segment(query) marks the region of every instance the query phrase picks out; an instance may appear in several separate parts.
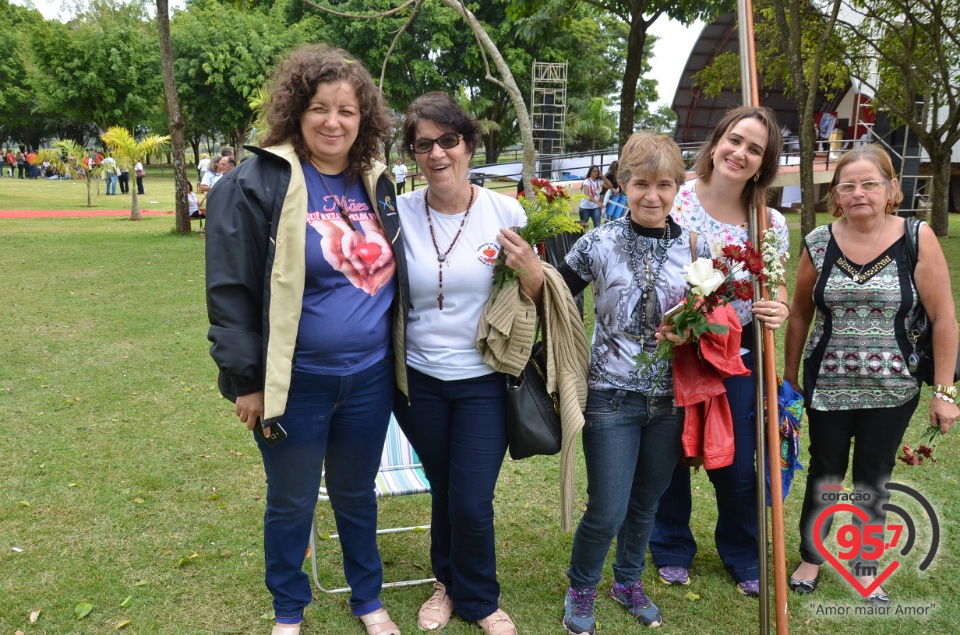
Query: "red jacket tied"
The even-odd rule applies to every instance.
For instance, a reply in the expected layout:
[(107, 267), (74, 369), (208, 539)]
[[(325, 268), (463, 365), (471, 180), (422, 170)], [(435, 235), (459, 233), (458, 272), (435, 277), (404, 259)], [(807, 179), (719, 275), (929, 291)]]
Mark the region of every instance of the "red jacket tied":
[(686, 457), (703, 457), (705, 469), (714, 469), (732, 465), (734, 456), (734, 440), (732, 416), (723, 383), (726, 377), (750, 375), (750, 371), (744, 366), (739, 352), (742, 329), (736, 312), (727, 304), (713, 311), (708, 317), (709, 322), (729, 326), (726, 334), (707, 333), (700, 338), (699, 343), (676, 346), (673, 367), (674, 397), (677, 405), (686, 409), (682, 445)]

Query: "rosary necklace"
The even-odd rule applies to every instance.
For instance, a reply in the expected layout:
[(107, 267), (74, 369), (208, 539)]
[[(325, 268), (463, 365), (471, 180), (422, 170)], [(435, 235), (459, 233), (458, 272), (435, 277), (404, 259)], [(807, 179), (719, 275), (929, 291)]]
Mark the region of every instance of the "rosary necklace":
[[(885, 229), (887, 217), (885, 213), (884, 217), (884, 221), (873, 247), (869, 253), (875, 253)], [(864, 264), (863, 264), (857, 272), (852, 274), (853, 281), (858, 283), (864, 280), (863, 272), (867, 264), (871, 261), (869, 260)], [(843, 248), (841, 246), (841, 252), (843, 260), (849, 267), (848, 272), (852, 273), (853, 267), (846, 258)], [(845, 247), (845, 231), (848, 221), (845, 221), (841, 233), (841, 241)]]
[(428, 221), (431, 237), (436, 253), (439, 267), (438, 276), (439, 287), (438, 290), (438, 300), (439, 310), (443, 311), (443, 295), (442, 290), (443, 282), (442, 278), (443, 266), (456, 244), (467, 222), (474, 198), (474, 189), (471, 184), (469, 201), (458, 229), (450, 245), (445, 251), (441, 251), (433, 225), (428, 202), (428, 191), (424, 192), (425, 211)]
[[(648, 311), (652, 314), (654, 310), (652, 305), (656, 302), (653, 296), (656, 292), (655, 284), (659, 277), (665, 263), (668, 259), (667, 246), (671, 238), (669, 222), (665, 225), (664, 233), (653, 246), (649, 253), (643, 253), (644, 263), (644, 270), (642, 275), (639, 271), (637, 250), (638, 237), (632, 226), (628, 228), (629, 234), (628, 242), (629, 246), (628, 260), (635, 284), (641, 291), (641, 297), (631, 312), (628, 325), (624, 329), (624, 333), (628, 338), (644, 344), (653, 333), (647, 332), (646, 323)], [(655, 272), (651, 269), (651, 261), (658, 259), (658, 253), (661, 244), (663, 248)]]
[(343, 198), (339, 198), (334, 194), (329, 186), (326, 182), (323, 174), (317, 166), (311, 160), (311, 164), (316, 170), (321, 180), (329, 195), (333, 198), (341, 217), (347, 224), (352, 231), (357, 231), (348, 213), (344, 207), (341, 201), (345, 199), (346, 195), (346, 188), (345, 186)]

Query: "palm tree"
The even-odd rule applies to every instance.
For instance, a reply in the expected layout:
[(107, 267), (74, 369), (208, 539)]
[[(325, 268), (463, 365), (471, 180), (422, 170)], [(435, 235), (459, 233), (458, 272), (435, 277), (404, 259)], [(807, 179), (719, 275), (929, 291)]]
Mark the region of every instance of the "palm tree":
[[(43, 149), (39, 151), (36, 160), (39, 164), (46, 160), (57, 170), (59, 174), (85, 180), (87, 195), (87, 206), (92, 207), (91, 185), (93, 180), (100, 178), (102, 171), (102, 166), (91, 161), (87, 164), (85, 163), (86, 151), (82, 146), (71, 140), (61, 140), (53, 143), (53, 149)], [(65, 154), (66, 160), (62, 159)]]
[[(119, 165), (127, 165), (132, 169), (137, 162), (142, 162), (151, 154), (158, 152), (164, 148), (169, 141), (170, 136), (151, 135), (138, 142), (128, 130), (119, 126), (114, 126), (109, 129), (100, 137), (112, 152)], [(138, 201), (137, 187), (131, 187), (132, 199), (132, 204), (130, 220), (140, 220), (141, 216)]]
[(605, 97), (579, 98), (571, 97), (569, 103), (571, 111), (568, 117), (568, 137), (589, 145), (589, 150), (595, 150), (598, 143), (604, 146), (615, 140), (617, 129), (617, 118), (615, 113), (609, 110)]

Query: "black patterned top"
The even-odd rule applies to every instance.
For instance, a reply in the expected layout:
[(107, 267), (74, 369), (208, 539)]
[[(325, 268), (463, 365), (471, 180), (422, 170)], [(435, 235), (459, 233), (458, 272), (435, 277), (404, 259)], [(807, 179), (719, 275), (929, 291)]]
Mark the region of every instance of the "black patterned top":
[[(672, 363), (660, 361), (639, 370), (633, 357), (643, 351), (652, 354), (658, 345), (654, 337), (665, 312), (683, 300), (690, 286), (683, 278), (683, 267), (692, 261), (690, 233), (668, 218), (668, 230), (644, 228), (623, 217), (593, 229), (577, 241), (565, 259), (565, 264), (584, 282), (592, 282), (596, 317), (588, 376), (589, 389), (624, 389), (651, 396), (673, 395)], [(698, 256), (709, 257), (709, 246), (704, 239), (697, 243)]]
[(917, 305), (919, 297), (911, 278), (906, 257), (904, 238), (899, 239), (869, 263), (851, 263), (843, 255), (832, 232), (832, 225), (818, 227), (804, 239), (804, 244), (818, 273), (812, 298), (816, 306), (816, 317), (804, 354), (804, 384), (809, 408), (826, 411), (899, 406), (914, 397), (919, 389), (917, 382), (910, 374), (905, 361), (912, 349), (906, 335), (906, 325)]

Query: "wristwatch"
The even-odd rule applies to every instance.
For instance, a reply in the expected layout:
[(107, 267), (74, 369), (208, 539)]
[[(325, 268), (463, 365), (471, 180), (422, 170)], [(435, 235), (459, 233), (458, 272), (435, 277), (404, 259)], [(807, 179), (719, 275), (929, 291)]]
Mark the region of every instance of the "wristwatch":
[(957, 397), (957, 389), (955, 385), (946, 386), (939, 384), (935, 384), (933, 392), (936, 393), (940, 393), (955, 400)]

